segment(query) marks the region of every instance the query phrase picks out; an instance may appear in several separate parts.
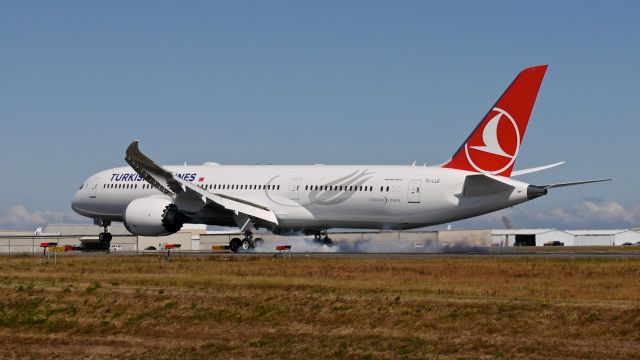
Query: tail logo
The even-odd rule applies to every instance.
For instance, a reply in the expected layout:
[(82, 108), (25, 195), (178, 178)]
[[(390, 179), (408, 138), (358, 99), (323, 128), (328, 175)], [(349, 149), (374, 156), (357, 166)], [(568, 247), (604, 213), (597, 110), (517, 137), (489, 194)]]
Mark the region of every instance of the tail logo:
[[(474, 134), (465, 145), (465, 153), (470, 165), (476, 170), (483, 173), (495, 174), (499, 174), (506, 170), (514, 163), (518, 153), (520, 145), (521, 136), (516, 122), (508, 112), (495, 106), (487, 117), (491, 119), (486, 123), (480, 137), (479, 131)], [(500, 121), (506, 118), (509, 121)]]

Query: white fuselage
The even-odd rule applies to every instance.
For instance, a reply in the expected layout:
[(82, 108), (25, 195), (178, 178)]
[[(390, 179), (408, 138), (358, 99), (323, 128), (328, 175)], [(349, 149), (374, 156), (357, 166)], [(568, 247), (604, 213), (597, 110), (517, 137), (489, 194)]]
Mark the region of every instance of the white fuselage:
[[(466, 176), (474, 174), (466, 171), (436, 167), (405, 166), (355, 165), (332, 166), (328, 165), (290, 166), (261, 165), (246, 166), (199, 165), (195, 166), (165, 166), (170, 171), (213, 194), (219, 194), (242, 199), (264, 206), (274, 212), (278, 220), (278, 227), (282, 229), (326, 229), (333, 228), (408, 229), (450, 222), (494, 211), (528, 201), (527, 192), (528, 184), (508, 178), (500, 180), (515, 187), (510, 190), (482, 196), (462, 196)], [(90, 176), (74, 196), (72, 207), (79, 214), (96, 219), (122, 221), (126, 207), (135, 199), (153, 196), (167, 196), (151, 186), (129, 166), (106, 170)], [(192, 208), (192, 222), (214, 225), (234, 225), (228, 216), (218, 216), (215, 209), (205, 207), (201, 209)]]

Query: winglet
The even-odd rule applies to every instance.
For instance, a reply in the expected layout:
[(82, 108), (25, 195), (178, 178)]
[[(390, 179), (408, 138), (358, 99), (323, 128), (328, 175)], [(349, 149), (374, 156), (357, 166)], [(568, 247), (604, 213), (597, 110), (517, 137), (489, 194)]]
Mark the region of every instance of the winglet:
[(169, 179), (173, 176), (169, 171), (159, 166), (139, 150), (139, 140), (134, 140), (127, 148), (125, 154), (125, 161), (146, 181), (166, 195), (173, 196), (176, 190), (169, 188), (168, 184), (164, 184), (159, 181), (160, 178)]

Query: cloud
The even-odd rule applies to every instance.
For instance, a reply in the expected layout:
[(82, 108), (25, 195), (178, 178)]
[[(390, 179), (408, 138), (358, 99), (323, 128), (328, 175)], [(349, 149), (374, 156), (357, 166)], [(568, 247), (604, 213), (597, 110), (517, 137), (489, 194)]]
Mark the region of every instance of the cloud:
[(589, 198), (567, 207), (562, 207), (545, 210), (538, 210), (522, 209), (518, 207), (506, 209), (493, 213), (460, 222), (457, 227), (474, 227), (485, 228), (489, 227), (500, 228), (504, 227), (501, 216), (507, 216), (520, 228), (548, 228), (571, 229), (627, 228), (640, 226), (640, 201), (624, 204), (618, 202), (594, 198)]
[[(567, 207), (562, 207), (545, 210), (535, 210), (517, 207), (506, 209), (474, 218), (453, 223), (453, 228), (504, 228), (502, 217), (508, 216), (518, 228), (546, 228), (569, 229), (627, 228), (640, 226), (640, 200), (627, 204), (595, 198), (589, 198)], [(6, 210), (0, 217), (0, 229), (17, 229), (32, 230), (39, 226), (55, 223), (66, 223), (75, 224), (89, 223), (89, 220), (74, 213), (68, 212), (59, 212), (48, 210), (40, 210), (30, 211), (23, 205), (16, 205)]]
[(4, 214), (0, 215), (0, 227), (4, 229), (23, 229), (30, 230), (40, 226), (44, 227), (48, 224), (57, 223), (87, 223), (88, 220), (74, 213), (64, 212), (59, 212), (47, 210), (40, 210), (30, 211), (23, 205), (16, 205), (6, 210)]

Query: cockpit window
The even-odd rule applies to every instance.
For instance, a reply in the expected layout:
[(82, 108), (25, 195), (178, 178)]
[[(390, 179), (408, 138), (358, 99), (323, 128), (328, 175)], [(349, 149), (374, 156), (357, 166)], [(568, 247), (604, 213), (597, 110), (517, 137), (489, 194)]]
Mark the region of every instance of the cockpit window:
[(79, 189), (79, 190), (83, 190), (82, 189), (84, 185), (85, 184), (82, 184)]

